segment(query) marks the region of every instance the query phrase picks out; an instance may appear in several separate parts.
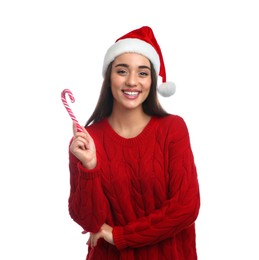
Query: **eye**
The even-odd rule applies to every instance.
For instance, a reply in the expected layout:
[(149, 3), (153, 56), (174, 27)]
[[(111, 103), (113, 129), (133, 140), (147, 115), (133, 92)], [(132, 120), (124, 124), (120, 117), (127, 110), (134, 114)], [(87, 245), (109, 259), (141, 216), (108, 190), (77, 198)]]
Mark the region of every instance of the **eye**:
[(126, 70), (122, 69), (118, 69), (116, 72), (121, 75), (125, 75), (127, 73)]
[(140, 73), (139, 71), (139, 75), (142, 77), (146, 77), (149, 76), (149, 73), (145, 71), (141, 71)]

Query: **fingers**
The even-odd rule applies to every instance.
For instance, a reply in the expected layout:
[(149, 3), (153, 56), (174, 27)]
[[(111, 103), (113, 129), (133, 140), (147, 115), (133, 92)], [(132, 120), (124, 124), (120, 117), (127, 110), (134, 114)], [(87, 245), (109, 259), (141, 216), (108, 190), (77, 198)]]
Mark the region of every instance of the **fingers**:
[(97, 244), (98, 238), (97, 240), (97, 235), (92, 235), (91, 238), (90, 242), (91, 244), (90, 243), (91, 247), (95, 247)]
[(81, 148), (79, 149), (85, 150), (87, 149), (89, 141), (83, 137), (79, 136), (74, 139), (75, 145), (75, 146)]
[(81, 136), (86, 136), (86, 137), (90, 139), (88, 140), (92, 140), (91, 136), (90, 135), (85, 128), (86, 127), (81, 126), (82, 130), (82, 132), (80, 131), (78, 131), (78, 126), (76, 122), (73, 122), (73, 135), (76, 136), (77, 136), (81, 134)]
[(110, 226), (106, 224), (105, 224), (100, 228), (99, 232), (92, 234), (94, 233), (90, 233), (89, 240), (88, 238), (87, 244), (92, 247), (95, 247), (97, 244), (99, 239), (102, 238), (109, 243), (113, 245), (114, 245), (114, 242), (112, 232), (113, 228)]
[[(89, 233), (89, 236), (87, 242), (85, 243), (89, 246), (91, 245), (91, 241), (90, 243), (91, 238), (89, 237), (91, 237), (91, 233)], [(88, 232), (84, 230), (81, 232), (83, 235), (88, 233)]]
[(86, 130), (84, 130), (86, 129), (82, 127), (83, 131), (81, 132), (77, 130), (77, 125), (74, 121), (73, 123), (73, 128), (74, 140), (76, 139), (81, 141), (83, 142), (85, 141), (83, 139), (87, 140), (91, 137), (90, 136)]
[(74, 138), (73, 141), (75, 145), (75, 147), (78, 147), (84, 150), (88, 150), (88, 149), (94, 152), (95, 150), (95, 146), (94, 141), (88, 132), (84, 129), (83, 132), (75, 132)]
[(101, 238), (100, 233), (95, 233), (97, 234), (90, 233), (89, 239), (88, 240), (86, 244), (90, 246), (91, 247), (95, 247), (97, 245), (99, 237), (100, 238)]

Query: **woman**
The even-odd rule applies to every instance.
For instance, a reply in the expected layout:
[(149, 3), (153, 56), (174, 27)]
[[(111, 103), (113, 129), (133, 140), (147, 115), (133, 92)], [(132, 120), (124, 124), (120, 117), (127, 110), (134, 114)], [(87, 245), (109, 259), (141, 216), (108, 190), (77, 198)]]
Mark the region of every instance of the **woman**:
[(151, 28), (144, 26), (121, 37), (109, 48), (104, 58), (103, 71), (104, 80), (98, 103), (83, 132), (77, 130), (74, 123), (74, 135), (71, 141), (69, 154), (71, 190), (69, 200), (69, 212), (73, 220), (83, 228), (83, 233), (89, 232), (88, 249), (87, 259), (149, 259), (192, 260), (197, 259), (195, 235), (195, 221), (198, 215), (200, 205), (199, 188), (196, 170), (187, 127), (183, 119), (179, 116), (168, 114), (161, 106), (157, 98), (157, 84), (158, 76), (162, 76), (162, 83), (158, 90), (163, 96), (168, 96), (174, 93), (174, 84), (166, 81), (165, 69), (162, 54)]

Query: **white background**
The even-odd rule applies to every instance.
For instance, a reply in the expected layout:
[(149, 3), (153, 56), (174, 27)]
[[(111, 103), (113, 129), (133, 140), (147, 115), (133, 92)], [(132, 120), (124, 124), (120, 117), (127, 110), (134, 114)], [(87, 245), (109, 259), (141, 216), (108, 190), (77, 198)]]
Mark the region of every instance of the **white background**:
[(0, 68), (1, 108), (0, 149), (1, 154), (0, 173), (0, 259), (53, 260), (61, 259), (74, 260), (85, 259), (87, 234), (82, 236), (80, 227), (70, 218), (67, 208), (67, 201), (69, 193), (68, 144), (72, 134), (71, 121), (61, 101), (60, 94), (65, 87), (73, 92), (76, 102), (70, 106), (82, 125), (86, 122), (96, 103), (102, 81), (101, 70), (104, 53), (117, 38), (130, 31), (144, 25), (151, 26), (162, 49), (167, 71), (167, 79), (176, 82), (178, 92), (171, 98), (161, 98), (161, 103), (168, 112), (181, 115), (188, 125), (199, 176), (201, 192), (201, 208), (197, 223), (197, 247), (199, 260), (225, 260), (240, 259), (259, 260), (258, 241), (259, 224), (258, 201), (259, 196), (258, 183), (259, 166), (258, 162), (259, 128), (258, 124), (259, 50), (259, 21), (257, 1), (247, 0), (150, 1), (142, 0), (121, 1), (35, 0), (8, 0), (0, 2)]

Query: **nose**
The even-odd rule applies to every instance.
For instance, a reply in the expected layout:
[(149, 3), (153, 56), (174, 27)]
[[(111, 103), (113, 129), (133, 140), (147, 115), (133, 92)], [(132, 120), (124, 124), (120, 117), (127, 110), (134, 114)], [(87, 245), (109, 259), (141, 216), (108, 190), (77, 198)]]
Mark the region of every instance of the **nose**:
[(137, 85), (137, 75), (134, 73), (129, 73), (126, 80), (126, 85), (130, 87), (133, 87)]

